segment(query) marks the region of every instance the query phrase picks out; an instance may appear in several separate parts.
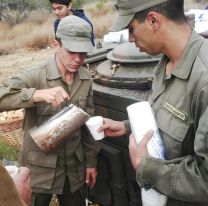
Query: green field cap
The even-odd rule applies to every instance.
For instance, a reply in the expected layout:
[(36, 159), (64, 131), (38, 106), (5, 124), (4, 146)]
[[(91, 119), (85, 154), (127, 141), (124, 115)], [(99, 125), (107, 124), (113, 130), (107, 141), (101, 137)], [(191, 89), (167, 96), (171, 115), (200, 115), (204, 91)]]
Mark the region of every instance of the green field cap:
[(65, 48), (70, 51), (75, 52), (91, 52), (93, 48), (91, 41), (91, 33), (92, 29), (90, 24), (86, 21), (76, 16), (72, 15), (70, 16), (64, 17), (60, 22), (58, 26), (56, 34), (57, 38), (60, 38), (64, 48)]
[(119, 31), (127, 27), (133, 18), (136, 13), (150, 8), (158, 5), (168, 1), (169, 0), (117, 0), (116, 5), (117, 8), (118, 6), (118, 11), (119, 13), (117, 18), (110, 29), (112, 31)]

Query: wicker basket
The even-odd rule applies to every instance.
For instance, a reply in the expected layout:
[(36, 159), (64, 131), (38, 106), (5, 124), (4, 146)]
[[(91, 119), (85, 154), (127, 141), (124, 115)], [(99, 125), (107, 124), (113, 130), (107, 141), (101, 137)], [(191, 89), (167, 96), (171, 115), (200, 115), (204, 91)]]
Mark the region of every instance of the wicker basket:
[(22, 128), (24, 114), (22, 109), (20, 110), (5, 112), (0, 113), (0, 138), (8, 145), (15, 148), (19, 149), (21, 148), (22, 138), (23, 133)]

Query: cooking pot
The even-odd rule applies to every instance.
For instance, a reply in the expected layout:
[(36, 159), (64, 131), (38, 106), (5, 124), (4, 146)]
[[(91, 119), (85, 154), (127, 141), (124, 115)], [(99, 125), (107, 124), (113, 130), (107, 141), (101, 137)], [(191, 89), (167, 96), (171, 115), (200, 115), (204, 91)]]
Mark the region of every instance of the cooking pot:
[(56, 114), (50, 118), (42, 124), (38, 126), (36, 126), (29, 130), (29, 133), (37, 145), (45, 152), (47, 152), (55, 148), (56, 148), (56, 146), (67, 138), (68, 138), (88, 120), (89, 116), (88, 114), (78, 107), (72, 104), (71, 104), (64, 107)]

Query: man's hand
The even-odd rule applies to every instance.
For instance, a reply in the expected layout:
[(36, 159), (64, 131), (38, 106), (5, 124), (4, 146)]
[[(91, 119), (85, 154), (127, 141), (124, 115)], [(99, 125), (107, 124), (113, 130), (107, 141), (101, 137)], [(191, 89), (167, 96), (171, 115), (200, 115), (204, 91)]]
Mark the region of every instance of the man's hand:
[(69, 100), (70, 98), (67, 92), (60, 86), (52, 88), (48, 89), (36, 90), (35, 91), (33, 95), (32, 99), (34, 103), (39, 102), (45, 102), (51, 104), (55, 107), (57, 107), (61, 105), (61, 103), (62, 103)]
[(139, 168), (141, 160), (145, 157), (147, 157), (148, 153), (147, 146), (148, 141), (150, 140), (153, 135), (154, 132), (151, 130), (149, 130), (144, 136), (142, 140), (141, 140), (139, 144), (137, 144), (133, 135), (131, 134), (129, 138), (129, 153), (132, 165), (135, 170), (137, 170)]
[(126, 131), (124, 123), (120, 121), (115, 121), (110, 119), (104, 118), (103, 120), (103, 124), (99, 129), (98, 131), (100, 132), (104, 131), (105, 136), (113, 137), (125, 135), (126, 133)]
[(96, 182), (97, 173), (97, 169), (95, 168), (87, 168), (86, 171), (86, 184), (88, 184), (89, 185), (91, 189), (95, 186)]
[(29, 206), (31, 202), (31, 194), (32, 190), (31, 192), (30, 181), (30, 172), (28, 168), (24, 167), (20, 167), (19, 170), (18, 174), (13, 177), (13, 180), (19, 193), (20, 193), (20, 195), (23, 201)]

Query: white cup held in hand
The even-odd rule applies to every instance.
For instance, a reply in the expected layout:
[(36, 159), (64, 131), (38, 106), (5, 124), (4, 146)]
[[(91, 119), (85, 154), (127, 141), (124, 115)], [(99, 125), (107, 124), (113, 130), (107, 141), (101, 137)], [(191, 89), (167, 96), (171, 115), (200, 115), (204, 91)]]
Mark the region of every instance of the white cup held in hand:
[(19, 171), (19, 168), (15, 166), (11, 165), (7, 165), (9, 166), (5, 166), (6, 169), (12, 178), (13, 176), (14, 178), (15, 174), (16, 176)]
[(99, 116), (93, 116), (95, 117), (91, 117), (86, 123), (86, 124), (92, 135), (95, 140), (100, 140), (104, 138), (104, 132), (98, 132), (99, 127), (103, 125), (103, 117)]

